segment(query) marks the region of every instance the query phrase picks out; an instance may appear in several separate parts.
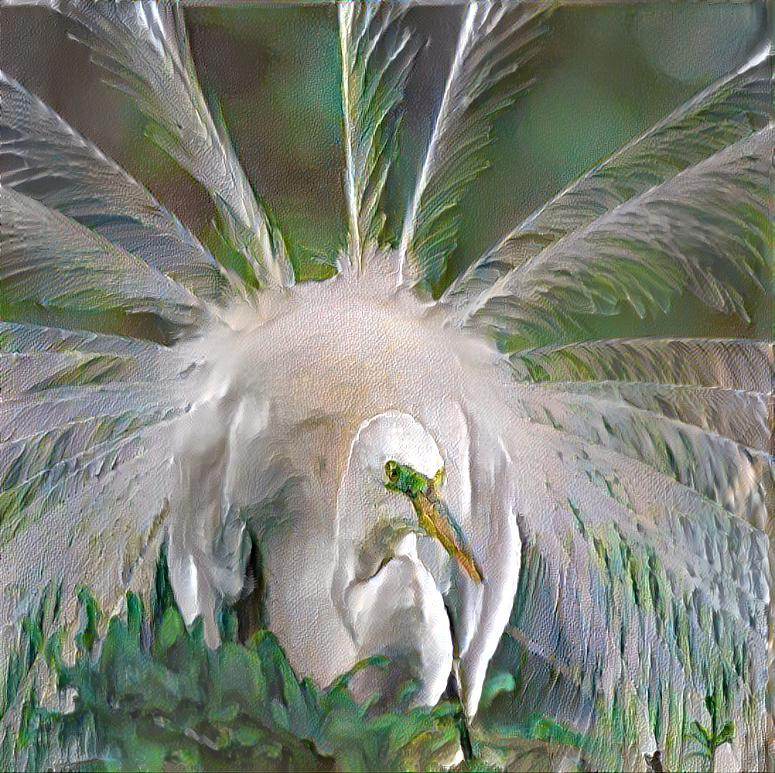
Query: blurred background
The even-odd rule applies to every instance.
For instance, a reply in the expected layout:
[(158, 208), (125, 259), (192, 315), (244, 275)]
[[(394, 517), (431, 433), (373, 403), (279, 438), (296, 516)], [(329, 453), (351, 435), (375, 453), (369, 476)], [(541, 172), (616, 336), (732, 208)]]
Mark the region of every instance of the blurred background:
[[(536, 82), (497, 123), (490, 168), (470, 190), (464, 202), (463, 224), (451, 274), (479, 256), (488, 246), (564, 186), (724, 73), (740, 66), (769, 36), (765, 2), (621, 2), (608, 4), (569, 4), (551, 16), (541, 52), (532, 67)], [(219, 103), (249, 177), (276, 214), (297, 255), (333, 257), (344, 238), (339, 57), (335, 7), (329, 3), (277, 5), (244, 2), (186, 8), (191, 43), (204, 91)], [(67, 38), (67, 23), (43, 8), (0, 8), (0, 66), (38, 95), (133, 174), (198, 234), (203, 235), (213, 212), (204, 192), (144, 136), (144, 120), (130, 100), (100, 82), (100, 70), (89, 63), (86, 49)], [(441, 94), (462, 13), (461, 4), (414, 7), (408, 14), (409, 24), (425, 42), (408, 89), (399, 161), (389, 187), (388, 227), (397, 230)], [(687, 332), (736, 334), (745, 332), (739, 322), (710, 315), (688, 303), (673, 313), (685, 317)], [(768, 310), (761, 304), (749, 334), (768, 336)]]

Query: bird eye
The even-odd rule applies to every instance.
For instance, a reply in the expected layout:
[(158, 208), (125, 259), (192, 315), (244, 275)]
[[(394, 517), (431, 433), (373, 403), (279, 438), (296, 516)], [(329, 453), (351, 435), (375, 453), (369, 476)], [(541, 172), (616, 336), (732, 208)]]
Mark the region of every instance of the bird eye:
[(387, 477), (390, 482), (396, 482), (399, 477), (399, 466), (397, 462), (393, 460), (389, 460), (385, 465), (385, 472)]

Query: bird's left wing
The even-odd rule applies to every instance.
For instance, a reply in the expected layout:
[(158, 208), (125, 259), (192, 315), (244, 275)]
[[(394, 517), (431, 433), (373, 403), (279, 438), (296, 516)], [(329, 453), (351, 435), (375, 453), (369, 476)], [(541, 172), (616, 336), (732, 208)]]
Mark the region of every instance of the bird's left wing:
[[(632, 319), (658, 317), (681, 297), (694, 296), (703, 307), (746, 325), (756, 304), (768, 304), (772, 222), (768, 201), (774, 136), (769, 117), (772, 82), (770, 56), (757, 56), (575, 183), (503, 239), (439, 299), (452, 325), (459, 325), (496, 343), (513, 368), (513, 425), (505, 442), (518, 484), (511, 495), (524, 538), (520, 582), (509, 626), (492, 665), (516, 675), (516, 691), (479, 717), (502, 743), (517, 720), (529, 723), (542, 716), (560, 722), (582, 757), (602, 767), (638, 767), (645, 751), (661, 749), (670, 769), (690, 766), (694, 750), (685, 733), (691, 722), (732, 721), (736, 730), (730, 753), (742, 769), (764, 766), (767, 726), (768, 621), (772, 562), (770, 505), (774, 483), (769, 412), (772, 371), (771, 346), (753, 340), (688, 338), (684, 329), (673, 336), (632, 337)], [(593, 323), (603, 314), (610, 337), (600, 338)]]
[[(578, 752), (593, 766), (608, 769), (638, 769), (644, 751), (662, 750), (672, 770), (691, 767), (693, 748), (684, 731), (695, 720), (707, 724), (705, 697), (714, 696), (721, 720), (735, 725), (734, 755), (742, 769), (759, 769), (764, 762), (766, 725), (768, 584), (766, 574), (768, 540), (755, 519), (739, 515), (651, 466), (648, 449), (643, 460), (631, 449), (620, 449), (602, 427), (608, 422), (606, 411), (597, 428), (592, 420), (583, 424), (601, 435), (594, 439), (560, 417), (553, 426), (529, 421), (519, 429), (530, 434), (531, 447), (513, 455), (521, 481), (515, 500), (524, 537), (520, 582), (508, 628), (490, 668), (509, 671), (515, 678), (515, 691), (481, 718), (490, 731), (527, 723), (537, 716), (556, 722), (574, 734)], [(724, 456), (724, 443), (698, 449), (720, 461)], [(646, 449), (657, 431), (653, 435), (629, 438), (628, 442)], [(755, 477), (753, 467), (742, 464), (740, 475)], [(557, 412), (572, 411), (558, 398)], [(657, 418), (641, 416), (642, 427)]]
[(461, 325), (488, 329), (505, 349), (517, 349), (584, 337), (581, 320), (598, 315), (618, 315), (628, 306), (643, 318), (652, 310), (667, 312), (673, 299), (681, 292), (690, 292), (709, 308), (748, 319), (744, 296), (748, 284), (762, 288), (767, 284), (769, 223), (765, 206), (775, 131), (766, 127), (609, 211), (588, 225), (580, 227), (497, 279), (459, 317)]
[(677, 173), (688, 169), (767, 125), (771, 109), (771, 65), (766, 51), (757, 54), (739, 70), (723, 77), (695, 96), (627, 145), (573, 182), (508, 233), (454, 280), (441, 299), (443, 304), (464, 314), (497, 280), (533, 258), (546, 248), (571, 233), (587, 225), (636, 196), (673, 178)]

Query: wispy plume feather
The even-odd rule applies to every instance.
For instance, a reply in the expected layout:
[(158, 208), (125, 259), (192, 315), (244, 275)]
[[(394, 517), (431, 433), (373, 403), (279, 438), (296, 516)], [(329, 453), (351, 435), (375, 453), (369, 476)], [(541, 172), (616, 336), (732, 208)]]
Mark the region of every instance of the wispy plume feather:
[(293, 273), (282, 238), (272, 225), (265, 209), (257, 199), (240, 164), (222, 121), (210, 111), (197, 79), (181, 10), (177, 3), (135, 2), (108, 3), (72, 0), (5, 0), (8, 5), (44, 5), (77, 22), (79, 27), (74, 37), (91, 49), (93, 60), (108, 72), (108, 82), (134, 99), (140, 109), (152, 122), (152, 136), (161, 147), (208, 190), (218, 210), (220, 231), (230, 246), (241, 253), (250, 265), (255, 284), (277, 284), (286, 286), (293, 283)]
[(125, 250), (140, 257), (205, 300), (221, 301), (228, 293), (228, 284), (223, 272), (213, 257), (178, 219), (159, 203), (144, 187), (71, 127), (57, 114), (17, 82), (0, 71), (0, 127), (4, 130), (0, 138), (0, 181), (87, 226)]
[(459, 319), (461, 324), (489, 329), (509, 349), (573, 339), (582, 332), (577, 327), (579, 316), (619, 313), (626, 304), (643, 318), (649, 311), (667, 311), (677, 292), (690, 291), (711, 308), (749, 320), (740, 290), (746, 281), (764, 286), (771, 229), (767, 201), (774, 129), (766, 128), (633, 198), (567, 235), (496, 280)]
[(486, 291), (499, 277), (529, 260), (551, 244), (576, 229), (584, 226), (631, 198), (672, 178), (677, 174), (767, 124), (772, 106), (772, 75), (768, 52), (758, 54), (738, 71), (724, 77), (697, 95), (622, 149), (575, 181), (510, 232), (454, 281), (441, 298), (442, 303), (458, 310), (475, 303), (478, 294)]
[(417, 49), (412, 43), (409, 32), (400, 25), (410, 2), (366, 3), (348, 0), (338, 5), (342, 71), (342, 96), (345, 161), (344, 182), (348, 219), (350, 267), (356, 271), (362, 268), (365, 254), (369, 248), (377, 245), (386, 219), (380, 205), (388, 173), (396, 152), (399, 117), (397, 109), (402, 100), (404, 89)]
[(0, 216), (3, 225), (0, 242), (3, 258), (0, 268), (0, 316), (5, 321), (34, 321), (39, 308), (55, 314), (83, 312), (93, 316), (120, 312), (126, 314), (153, 314), (173, 325), (189, 325), (202, 318), (204, 310), (196, 298), (183, 287), (140, 259), (111, 244), (103, 237), (73, 220), (10, 188), (0, 184)]
[(517, 75), (536, 50), (534, 44), (542, 31), (540, 20), (553, 5), (549, 2), (472, 2), (466, 7), (455, 53), (429, 143), (405, 219), (400, 246), (401, 278), (403, 283), (433, 286), (443, 276), (449, 256), (456, 247), (460, 202), (467, 186), (489, 165), (482, 153), (491, 141), (492, 122), (499, 113), (512, 104), (517, 94), (529, 84)]

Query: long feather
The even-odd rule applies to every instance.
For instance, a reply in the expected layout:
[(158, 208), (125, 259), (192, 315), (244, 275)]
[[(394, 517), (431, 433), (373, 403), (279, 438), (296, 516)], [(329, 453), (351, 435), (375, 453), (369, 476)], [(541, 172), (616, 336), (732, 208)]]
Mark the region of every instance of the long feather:
[(344, 183), (348, 217), (350, 267), (356, 271), (362, 268), (366, 252), (377, 245), (386, 219), (380, 207), (389, 170), (396, 153), (398, 120), (397, 109), (402, 100), (404, 87), (412, 65), (416, 48), (410, 44), (410, 34), (400, 27), (400, 22), (409, 6), (407, 2), (362, 3), (355, 0), (347, 0), (338, 4), (342, 76), (343, 133), (345, 156)]
[[(583, 389), (574, 389), (569, 386), (548, 385), (533, 389), (524, 397), (515, 395), (515, 402), (532, 422), (549, 425), (559, 431), (582, 439), (588, 448), (598, 444), (641, 462), (689, 487), (761, 529), (767, 521), (767, 501), (772, 491), (772, 474), (766, 438), (767, 402), (764, 395), (747, 399), (735, 394), (703, 393), (696, 389), (688, 403), (677, 390), (664, 390), (661, 396), (633, 386), (616, 388), (612, 385), (590, 385)], [(717, 432), (714, 411), (730, 401), (737, 410), (754, 410), (756, 425), (747, 429), (761, 450), (732, 440)], [(746, 430), (734, 427), (722, 414), (720, 430), (734, 434)], [(651, 401), (663, 399), (664, 409), (655, 411)]]
[[(0, 575), (0, 601), (5, 619), (11, 621), (34, 600), (35, 588), (43, 588), (51, 578), (61, 581), (69, 599), (75, 585), (88, 578), (109, 606), (118, 600), (126, 589), (146, 579), (145, 558), (153, 565), (164, 531), (171, 477), (171, 442), (176, 422), (187, 414), (191, 399), (190, 380), (196, 364), (176, 350), (149, 342), (104, 335), (3, 322), (0, 326), (0, 363), (4, 392), (0, 396), (0, 538), (6, 559)], [(40, 559), (34, 567), (24, 558), (32, 553)], [(62, 545), (79, 546), (64, 551)], [(18, 597), (23, 588), (29, 596)]]
[(466, 326), (487, 328), (498, 336), (505, 347), (516, 349), (562, 340), (563, 335), (579, 335), (575, 328), (583, 315), (619, 313), (625, 303), (643, 318), (649, 311), (666, 310), (677, 293), (688, 290), (713, 309), (749, 318), (739, 290), (747, 282), (764, 286), (770, 228), (767, 200), (773, 130), (766, 128), (622, 204), (556, 242), (501, 277), (460, 314), (458, 321)]
[(105, 3), (88, 0), (4, 0), (9, 5), (43, 5), (51, 8), (80, 24), (78, 39), (91, 49), (93, 60), (107, 71), (110, 83), (130, 95), (153, 123), (152, 137), (174, 159), (208, 190), (218, 209), (221, 232), (228, 243), (248, 261), (255, 284), (291, 285), (294, 281), (293, 272), (281, 235), (256, 197), (238, 159), (222, 121), (210, 111), (198, 83), (181, 10), (177, 2), (159, 3), (149, 1)]
[[(5, 622), (13, 624), (51, 579), (61, 582), (67, 604), (63, 622), (70, 623), (75, 619), (74, 591), (82, 582), (99, 589), (101, 602), (108, 609), (120, 601), (126, 590), (148, 580), (147, 565), (154, 566), (164, 532), (171, 475), (170, 433), (177, 418), (173, 411), (158, 410), (150, 397), (136, 404), (138, 422), (132, 426), (129, 416), (86, 419), (90, 427), (53, 428), (46, 434), (8, 449), (11, 469), (30, 469), (20, 479), (0, 486), (0, 540), (5, 558), (0, 574), (0, 602)], [(33, 563), (23, 558), (31, 555), (37, 556)]]
[[(524, 544), (520, 584), (508, 633), (514, 641), (502, 645), (492, 667), (518, 668), (520, 679), (507, 722), (527, 721), (538, 712), (586, 733), (595, 746), (586, 748), (596, 767), (626, 769), (643, 762), (640, 750), (646, 738), (668, 753), (675, 767), (684, 752), (681, 711), (697, 717), (706, 695), (719, 690), (729, 717), (743, 713), (752, 720), (739, 730), (743, 755), (759, 761), (763, 750), (761, 721), (767, 679), (766, 648), (768, 589), (761, 570), (767, 554), (767, 538), (764, 532), (680, 483), (658, 472), (647, 462), (552, 426), (533, 422), (513, 434), (531, 437), (531, 444), (511, 443), (520, 482), (516, 506), (523, 515)], [(630, 743), (636, 745), (633, 763), (611, 758)], [(665, 705), (664, 700), (669, 695), (680, 695), (682, 706)]]
[(44, 311), (62, 315), (75, 314), (88, 315), (80, 320), (85, 324), (89, 315), (131, 314), (152, 314), (174, 326), (188, 326), (206, 316), (205, 310), (191, 293), (156, 269), (112, 244), (103, 237), (72, 220), (13, 190), (0, 185), (0, 315), (4, 321), (33, 321), (37, 312)]
[(22, 354), (72, 352), (110, 354), (140, 359), (146, 361), (152, 358), (178, 361), (179, 355), (176, 349), (145, 340), (114, 335), (20, 323), (0, 322), (0, 354)]
[(176, 378), (193, 370), (195, 365), (181, 356), (177, 350), (147, 341), (78, 331), (71, 331), (32, 325), (0, 322), (0, 400), (6, 401), (17, 396), (68, 386), (81, 386), (110, 383), (151, 383), (164, 379)]
[(524, 79), (514, 77), (534, 52), (533, 44), (541, 31), (539, 21), (551, 6), (549, 2), (500, 3), (487, 0), (482, 2), (471, 2), (466, 7), (453, 60), (425, 156), (405, 218), (399, 252), (402, 282), (430, 287), (442, 277), (448, 259), (457, 244), (458, 207), (467, 186), (488, 166), (482, 152), (491, 143), (491, 132), (493, 119), (514, 101), (517, 93), (526, 86)]
[(529, 260), (558, 239), (588, 224), (633, 197), (672, 178), (677, 174), (765, 126), (769, 120), (772, 100), (772, 73), (768, 48), (758, 54), (737, 72), (720, 79), (599, 165), (593, 168), (532, 214), (457, 278), (442, 296), (441, 302), (455, 309), (470, 304), (504, 274)]
[(711, 435), (731, 439), (740, 445), (757, 452), (767, 453), (770, 445), (770, 433), (767, 412), (767, 392), (750, 392), (725, 388), (633, 382), (570, 382), (551, 382), (542, 386), (545, 390), (562, 399), (565, 394), (573, 404), (575, 395), (584, 396), (600, 406), (620, 404), (641, 413), (645, 422), (649, 421), (647, 413), (676, 422), (676, 426), (681, 425), (694, 426)]
[(0, 160), (4, 167), (0, 181), (21, 193), (27, 193), (48, 207), (59, 211), (96, 231), (113, 243), (136, 255), (206, 300), (223, 300), (227, 295), (228, 284), (218, 264), (189, 231), (140, 184), (94, 145), (75, 131), (58, 114), (0, 70), (0, 127), (4, 130), (0, 138)]
[(581, 382), (612, 381), (715, 387), (752, 392), (767, 392), (771, 377), (771, 344), (744, 339), (674, 338), (628, 338), (585, 341), (564, 345), (554, 345), (511, 354), (510, 361), (518, 380), (534, 382), (575, 381)]

